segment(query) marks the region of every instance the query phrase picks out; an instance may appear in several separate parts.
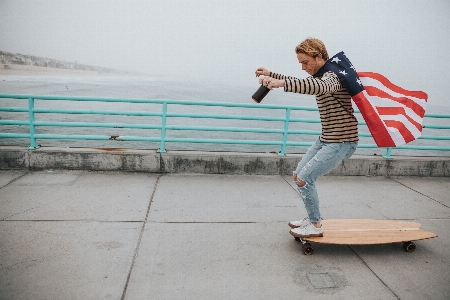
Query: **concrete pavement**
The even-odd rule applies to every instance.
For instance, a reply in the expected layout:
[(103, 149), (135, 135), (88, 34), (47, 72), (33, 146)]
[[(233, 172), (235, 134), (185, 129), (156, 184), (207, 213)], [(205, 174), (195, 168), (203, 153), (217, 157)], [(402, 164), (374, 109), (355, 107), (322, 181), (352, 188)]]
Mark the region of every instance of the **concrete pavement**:
[(412, 254), (404, 252), (401, 244), (355, 246), (315, 244), (315, 254), (307, 257), (289, 233), (287, 221), (305, 217), (306, 213), (290, 177), (282, 175), (227, 175), (176, 173), (171, 174), (56, 170), (0, 170), (0, 299), (276, 299), (450, 299), (450, 177), (324, 176), (318, 182), (323, 218), (359, 218), (413, 220), (422, 223), (423, 229), (437, 233), (438, 238), (416, 242), (417, 248)]

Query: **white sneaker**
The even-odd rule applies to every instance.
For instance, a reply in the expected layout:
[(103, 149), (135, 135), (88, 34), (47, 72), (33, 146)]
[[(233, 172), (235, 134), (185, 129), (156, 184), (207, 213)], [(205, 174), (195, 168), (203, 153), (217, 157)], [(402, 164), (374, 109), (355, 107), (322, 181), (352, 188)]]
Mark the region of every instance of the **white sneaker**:
[(322, 226), (319, 228), (315, 227), (312, 223), (309, 223), (306, 227), (300, 228), (294, 228), (290, 230), (290, 234), (294, 236), (295, 237), (303, 238), (308, 237), (322, 237), (323, 235), (323, 231)]
[[(298, 221), (291, 221), (287, 224), (292, 228), (303, 228), (307, 226), (310, 222), (309, 217), (307, 217), (302, 220)], [(322, 221), (322, 218), (321, 219)]]
[(302, 220), (298, 221), (291, 221), (287, 224), (292, 228), (303, 228), (307, 226), (307, 225), (311, 223), (308, 217)]

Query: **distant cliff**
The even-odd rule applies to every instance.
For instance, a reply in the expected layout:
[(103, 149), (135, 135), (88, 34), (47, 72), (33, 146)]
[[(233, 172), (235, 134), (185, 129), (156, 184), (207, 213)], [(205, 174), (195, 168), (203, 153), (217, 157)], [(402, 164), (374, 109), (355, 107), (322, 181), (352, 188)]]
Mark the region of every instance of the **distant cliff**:
[(63, 61), (40, 57), (29, 55), (25, 55), (17, 53), (11, 53), (3, 51), (0, 51), (0, 64), (4, 64), (4, 68), (8, 68), (9, 65), (28, 65), (42, 67), (59, 68), (63, 69), (93, 71), (103, 73), (128, 73), (125, 72), (109, 68), (88, 65), (70, 62)]

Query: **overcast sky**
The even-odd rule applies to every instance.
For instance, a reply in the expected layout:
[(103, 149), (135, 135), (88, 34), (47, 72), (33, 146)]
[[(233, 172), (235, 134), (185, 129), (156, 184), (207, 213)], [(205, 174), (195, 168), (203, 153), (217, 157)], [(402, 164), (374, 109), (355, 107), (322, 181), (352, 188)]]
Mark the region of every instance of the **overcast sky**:
[(206, 83), (212, 79), (234, 83), (255, 84), (254, 71), (257, 67), (263, 66), (274, 72), (300, 77), (308, 76), (301, 69), (294, 52), (294, 47), (307, 37), (316, 37), (324, 41), (331, 56), (340, 51), (344, 51), (358, 71), (371, 71), (383, 74), (394, 83), (408, 89), (426, 91), (430, 101), (447, 104), (449, 100), (447, 88), (450, 75), (450, 64), (448, 58), (450, 51), (450, 1), (446, 0), (279, 0), (185, 0), (0, 0), (0, 50), (127, 70), (146, 72), (154, 76), (180, 77)]

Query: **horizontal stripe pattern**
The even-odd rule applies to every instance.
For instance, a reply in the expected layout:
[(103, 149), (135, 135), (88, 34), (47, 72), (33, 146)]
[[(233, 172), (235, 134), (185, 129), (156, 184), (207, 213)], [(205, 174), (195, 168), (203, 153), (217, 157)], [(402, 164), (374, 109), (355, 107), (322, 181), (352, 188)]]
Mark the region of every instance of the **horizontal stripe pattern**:
[[(363, 116), (366, 121), (374, 139), (379, 147), (393, 147), (408, 143), (420, 137), (422, 130), (422, 125), (427, 99), (427, 94), (421, 91), (408, 91), (391, 83), (388, 79), (379, 74), (370, 72), (357, 72), (360, 80), (365, 89), (362, 96), (357, 99), (353, 99), (358, 106)], [(366, 98), (362, 102), (367, 102), (371, 107), (367, 106), (363, 110), (360, 106), (361, 102), (362, 97)], [(377, 119), (374, 115), (368, 116), (366, 108), (370, 111), (375, 111), (378, 115)], [(383, 135), (390, 135), (391, 141), (384, 140)]]
[(285, 80), (285, 92), (289, 92), (312, 95), (315, 95), (319, 111), (322, 127), (321, 141), (326, 142), (354, 142), (358, 141), (358, 131), (357, 122), (352, 105), (351, 98), (347, 91), (342, 85), (337, 75), (332, 72), (327, 72), (319, 78), (309, 77), (303, 79), (272, 73), (272, 77), (276, 79)]

